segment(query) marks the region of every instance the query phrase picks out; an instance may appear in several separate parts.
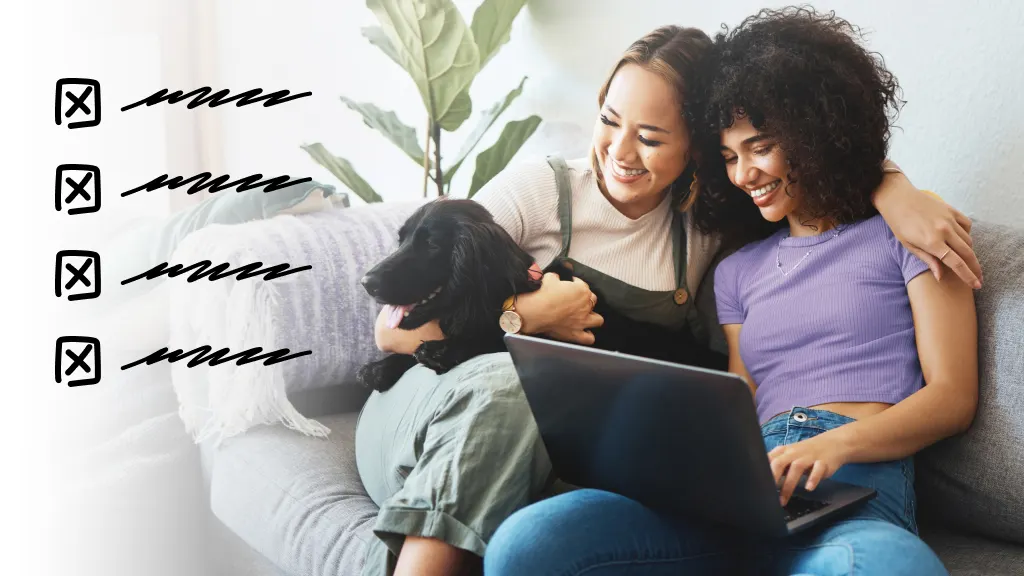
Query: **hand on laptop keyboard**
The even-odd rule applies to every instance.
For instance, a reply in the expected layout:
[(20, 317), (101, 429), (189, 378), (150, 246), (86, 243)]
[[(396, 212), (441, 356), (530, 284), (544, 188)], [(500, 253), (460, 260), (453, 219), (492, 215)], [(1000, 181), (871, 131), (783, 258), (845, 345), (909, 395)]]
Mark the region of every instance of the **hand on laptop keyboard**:
[(828, 502), (817, 500), (806, 499), (797, 495), (792, 495), (784, 509), (786, 523), (810, 513), (821, 509), (828, 505)]

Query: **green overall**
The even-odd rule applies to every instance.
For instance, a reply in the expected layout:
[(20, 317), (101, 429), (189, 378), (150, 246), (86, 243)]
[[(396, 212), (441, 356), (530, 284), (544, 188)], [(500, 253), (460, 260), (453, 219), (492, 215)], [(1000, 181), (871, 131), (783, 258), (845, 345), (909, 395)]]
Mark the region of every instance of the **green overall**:
[(673, 209), (672, 233), (672, 245), (675, 268), (676, 289), (664, 291), (653, 291), (636, 287), (579, 262), (569, 256), (572, 233), (572, 196), (567, 163), (559, 156), (550, 156), (548, 161), (555, 173), (558, 192), (558, 207), (562, 242), (560, 255), (548, 267), (547, 271), (556, 271), (560, 268), (585, 281), (596, 295), (602, 309), (596, 311), (605, 316), (605, 324), (595, 331), (597, 348), (611, 348), (619, 351), (688, 364), (700, 364), (706, 348), (695, 343), (689, 326), (696, 313), (690, 291), (686, 284), (686, 238), (683, 219), (688, 216)]
[[(510, 357), (505, 352), (477, 356), (441, 376), (420, 365), (413, 367), (386, 393), (373, 392), (361, 411), (356, 434), (356, 459), (363, 486), (380, 510), (373, 524), (376, 537), (367, 542), (363, 575), (391, 575), (406, 535), (435, 538), (483, 557), (488, 541), (506, 517), (552, 490), (552, 468)], [(571, 238), (571, 193), (565, 161), (552, 157), (549, 161), (557, 178), (562, 232), (562, 254), (552, 263), (572, 268), (573, 273), (586, 281), (604, 302), (617, 309), (630, 322), (671, 333), (686, 334), (689, 316), (695, 314), (693, 301), (685, 285), (686, 256), (683, 215), (676, 214), (673, 226), (673, 251), (676, 261), (677, 290), (650, 291), (634, 287), (582, 264), (568, 257)], [(675, 342), (676, 348), (686, 348), (686, 344)]]

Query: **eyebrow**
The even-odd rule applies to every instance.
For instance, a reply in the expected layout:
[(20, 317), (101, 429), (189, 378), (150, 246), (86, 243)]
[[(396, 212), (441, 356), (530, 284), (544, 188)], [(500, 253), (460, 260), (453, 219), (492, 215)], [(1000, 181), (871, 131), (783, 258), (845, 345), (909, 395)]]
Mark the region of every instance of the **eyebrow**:
[[(647, 124), (638, 124), (638, 127), (650, 131), (663, 133), (670, 134), (670, 131), (653, 125)], [(621, 115), (613, 108), (609, 105), (604, 105), (611, 113), (617, 117), (621, 117)]]
[[(743, 146), (749, 146), (764, 140), (768, 140), (772, 138), (772, 136), (765, 134), (758, 134), (742, 141), (741, 144)], [(727, 150), (731, 151), (731, 149), (723, 144), (720, 146), (720, 150)]]

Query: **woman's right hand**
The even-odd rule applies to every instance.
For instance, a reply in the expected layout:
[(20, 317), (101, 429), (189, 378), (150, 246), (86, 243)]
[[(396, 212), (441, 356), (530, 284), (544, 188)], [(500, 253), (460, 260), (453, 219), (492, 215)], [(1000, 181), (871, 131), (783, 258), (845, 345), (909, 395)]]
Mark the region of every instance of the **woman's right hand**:
[(604, 318), (592, 311), (598, 299), (583, 280), (575, 277), (572, 282), (562, 281), (556, 273), (548, 273), (543, 276), (541, 288), (533, 292), (517, 295), (516, 310), (523, 321), (523, 332), (527, 334), (542, 334), (558, 340), (591, 346), (595, 341), (595, 335), (589, 330), (603, 325)]

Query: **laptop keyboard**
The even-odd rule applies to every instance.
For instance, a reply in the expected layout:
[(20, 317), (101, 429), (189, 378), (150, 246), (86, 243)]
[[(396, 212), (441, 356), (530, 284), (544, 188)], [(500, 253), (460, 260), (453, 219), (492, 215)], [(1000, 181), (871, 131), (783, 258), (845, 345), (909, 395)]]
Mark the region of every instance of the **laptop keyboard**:
[(783, 508), (785, 513), (785, 521), (789, 522), (828, 506), (828, 502), (816, 500), (812, 500), (793, 495), (789, 500), (786, 506)]

